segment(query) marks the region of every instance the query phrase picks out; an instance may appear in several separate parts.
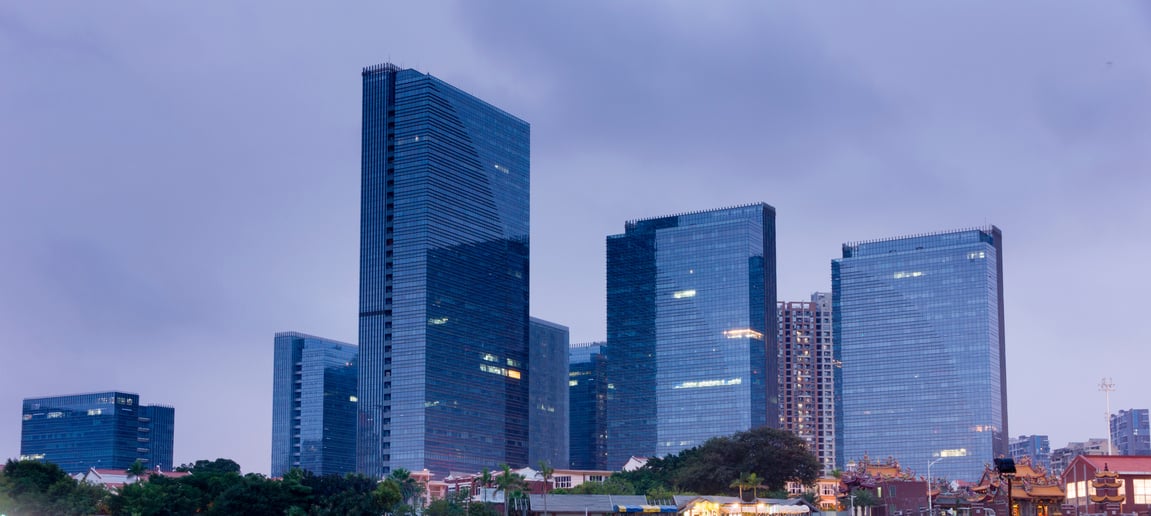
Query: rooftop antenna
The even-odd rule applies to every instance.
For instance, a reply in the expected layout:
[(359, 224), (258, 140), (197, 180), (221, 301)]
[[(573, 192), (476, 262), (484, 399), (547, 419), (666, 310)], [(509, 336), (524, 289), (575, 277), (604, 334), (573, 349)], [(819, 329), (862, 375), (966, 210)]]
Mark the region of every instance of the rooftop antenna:
[(1103, 377), (1099, 385), (1099, 390), (1105, 393), (1106, 405), (1106, 409), (1105, 418), (1107, 422), (1107, 455), (1113, 455), (1111, 436), (1110, 421), (1111, 417), (1110, 412), (1110, 393), (1115, 390), (1115, 385), (1110, 377)]

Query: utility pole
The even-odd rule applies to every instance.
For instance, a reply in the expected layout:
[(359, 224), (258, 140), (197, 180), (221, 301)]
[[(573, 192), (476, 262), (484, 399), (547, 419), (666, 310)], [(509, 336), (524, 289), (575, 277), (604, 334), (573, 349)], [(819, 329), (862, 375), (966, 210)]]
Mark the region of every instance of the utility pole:
[(1106, 410), (1105, 417), (1107, 424), (1107, 455), (1113, 455), (1113, 450), (1111, 436), (1110, 419), (1111, 419), (1109, 398), (1111, 392), (1115, 391), (1115, 385), (1110, 377), (1103, 377), (1099, 386), (1099, 390), (1105, 393), (1106, 405)]

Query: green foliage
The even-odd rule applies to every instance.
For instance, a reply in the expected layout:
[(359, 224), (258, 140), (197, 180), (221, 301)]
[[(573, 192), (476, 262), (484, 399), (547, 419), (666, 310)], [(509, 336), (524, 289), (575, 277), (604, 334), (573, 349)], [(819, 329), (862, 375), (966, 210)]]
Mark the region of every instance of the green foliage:
[(853, 505), (857, 507), (868, 507), (877, 505), (879, 501), (875, 494), (871, 491), (867, 489), (856, 488), (851, 491), (851, 494), (854, 498)]
[(493, 508), (491, 504), (483, 502), (478, 503), (476, 502), (470, 502), (467, 507), (467, 516), (498, 516), (497, 511)]
[(129, 467), (126, 471), (130, 475), (137, 478), (143, 475), (149, 471), (140, 460), (136, 460)]
[(181, 472), (202, 473), (234, 473), (239, 474), (241, 471), (239, 464), (229, 459), (219, 458), (213, 461), (205, 460), (198, 460), (194, 463), (190, 464), (183, 464), (175, 469)]
[(399, 483), (392, 479), (389, 479), (377, 484), (373, 492), (373, 498), (377, 505), (388, 508), (392, 508), (404, 500), (404, 496)]
[(635, 486), (627, 480), (617, 475), (613, 475), (602, 482), (585, 482), (569, 490), (573, 494), (588, 494), (611, 495), (632, 495), (637, 494)]
[(0, 510), (17, 514), (85, 515), (103, 512), (108, 493), (100, 487), (78, 482), (70, 477), (57, 465), (35, 461), (14, 461), (8, 460), (0, 477)]
[[(637, 493), (656, 493), (664, 497), (668, 492), (675, 493), (697, 492), (707, 494), (737, 493), (751, 489), (751, 496), (758, 496), (761, 488), (780, 490), (792, 479), (807, 484), (814, 482), (821, 470), (820, 462), (807, 450), (805, 442), (788, 432), (764, 427), (726, 437), (714, 438), (697, 447), (667, 457), (650, 459), (644, 467), (634, 471), (618, 473), (609, 478), (630, 482)], [(573, 488), (572, 493), (582, 492)]]

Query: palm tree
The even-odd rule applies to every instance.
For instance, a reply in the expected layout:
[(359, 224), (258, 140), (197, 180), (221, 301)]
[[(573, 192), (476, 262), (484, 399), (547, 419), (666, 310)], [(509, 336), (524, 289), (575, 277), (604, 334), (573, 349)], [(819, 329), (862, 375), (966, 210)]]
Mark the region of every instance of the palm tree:
[(412, 477), (410, 472), (404, 468), (396, 468), (389, 474), (389, 479), (395, 481), (400, 489), (404, 504), (413, 505), (413, 499), (419, 491), (421, 487), (416, 479)]
[(481, 483), (481, 488), (483, 492), (483, 498), (485, 505), (488, 501), (488, 494), (487, 489), (491, 486), (493, 478), (491, 472), (488, 468), (484, 468), (481, 473), (480, 479)]
[(128, 477), (134, 478), (138, 481), (142, 475), (144, 475), (148, 470), (140, 460), (137, 460), (131, 464), (127, 470)]
[(763, 479), (754, 472), (748, 475), (747, 475), (746, 479), (750, 486), (753, 490), (753, 499), (757, 499), (758, 497), (757, 491), (759, 487), (764, 487), (763, 483)]
[(501, 475), (494, 480), (497, 487), (496, 492), (504, 492), (504, 516), (508, 516), (511, 496), (523, 487), (524, 479), (522, 475), (512, 472), (509, 465), (505, 463), (501, 465)]
[(539, 472), (543, 478), (544, 482), (543, 490), (544, 516), (547, 516), (547, 496), (549, 485), (555, 471), (546, 460), (541, 460), (539, 463)]
[(739, 477), (731, 482), (730, 487), (739, 488), (739, 497), (742, 502), (743, 499), (743, 488), (751, 488), (755, 486), (750, 477), (747, 473), (740, 473)]

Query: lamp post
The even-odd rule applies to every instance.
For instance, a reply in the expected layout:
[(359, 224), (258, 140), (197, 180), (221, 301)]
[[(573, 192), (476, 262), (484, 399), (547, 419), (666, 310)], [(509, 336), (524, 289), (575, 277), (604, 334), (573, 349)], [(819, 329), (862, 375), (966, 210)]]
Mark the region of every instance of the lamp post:
[(933, 516), (932, 489), (933, 479), (931, 475), (931, 470), (932, 466), (945, 458), (942, 456), (934, 460), (929, 461), (927, 469), (927, 487), (928, 509), (928, 516)]

